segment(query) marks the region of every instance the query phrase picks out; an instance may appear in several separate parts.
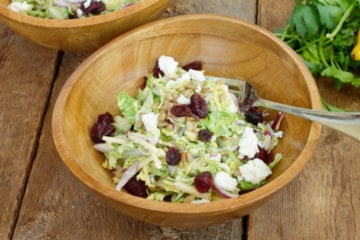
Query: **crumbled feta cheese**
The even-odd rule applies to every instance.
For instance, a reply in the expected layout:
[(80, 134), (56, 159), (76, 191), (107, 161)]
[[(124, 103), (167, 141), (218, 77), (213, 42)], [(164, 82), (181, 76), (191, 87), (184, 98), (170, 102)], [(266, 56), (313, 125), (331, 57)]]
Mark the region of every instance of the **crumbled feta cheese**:
[(149, 113), (141, 115), (141, 118), (146, 130), (149, 131), (155, 131), (157, 129), (158, 123), (158, 114), (152, 113), (154, 112), (149, 112)]
[(182, 94), (180, 94), (180, 95), (177, 99), (177, 103), (180, 104), (190, 104), (190, 99), (186, 97)]
[(272, 172), (268, 165), (264, 163), (261, 159), (255, 158), (254, 160), (250, 160), (243, 165), (239, 167), (239, 169), (242, 178), (239, 179), (243, 179), (248, 182), (255, 184), (257, 184), (266, 179)]
[(168, 80), (166, 84), (167, 87), (178, 88), (182, 87), (188, 84), (189, 84), (190, 80), (190, 74), (187, 72), (185, 73), (180, 77), (175, 80)]
[(206, 79), (204, 75), (204, 72), (202, 71), (190, 69), (189, 71), (188, 71), (191, 77), (191, 79), (203, 82), (203, 81), (207, 80)]
[(252, 129), (253, 128), (248, 127), (245, 127), (242, 135), (239, 140), (239, 152), (240, 158), (244, 158), (242, 157), (246, 156), (249, 158), (253, 158), (258, 151), (259, 151), (258, 146), (258, 140), (256, 135)]
[(176, 76), (176, 71), (178, 66), (178, 62), (174, 60), (174, 58), (167, 56), (161, 56), (158, 61), (158, 63), (160, 70), (164, 73), (166, 77), (171, 77)]
[(24, 12), (31, 8), (31, 5), (26, 2), (13, 2), (8, 5), (8, 7), (9, 9), (15, 12)]
[(91, 0), (85, 0), (85, 3), (84, 1), (83, 5), (85, 9), (89, 8), (90, 4), (91, 4)]
[(78, 8), (76, 11), (78, 17), (84, 16), (83, 15), (83, 11), (82, 10)]
[(236, 189), (237, 185), (237, 180), (229, 175), (228, 173), (221, 171), (217, 173), (216, 174), (214, 178), (214, 182), (216, 186), (216, 187), (229, 191), (233, 191)]

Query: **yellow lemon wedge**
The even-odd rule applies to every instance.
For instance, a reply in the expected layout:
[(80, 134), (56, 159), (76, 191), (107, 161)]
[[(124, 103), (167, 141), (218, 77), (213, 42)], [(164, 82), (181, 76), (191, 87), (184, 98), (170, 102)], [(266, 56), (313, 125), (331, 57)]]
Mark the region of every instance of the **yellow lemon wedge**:
[(357, 39), (357, 43), (354, 47), (351, 53), (351, 56), (354, 60), (359, 61), (360, 61), (360, 29), (358, 32)]

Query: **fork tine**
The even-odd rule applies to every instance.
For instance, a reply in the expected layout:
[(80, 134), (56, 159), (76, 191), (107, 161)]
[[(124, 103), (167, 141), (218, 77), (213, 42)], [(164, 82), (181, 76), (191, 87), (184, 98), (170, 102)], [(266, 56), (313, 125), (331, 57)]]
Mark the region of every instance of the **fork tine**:
[(240, 103), (241, 102), (242, 102), (244, 98), (247, 94), (249, 87), (252, 88), (247, 82), (243, 80), (227, 78), (223, 77), (211, 76), (206, 75), (206, 77), (213, 78), (215, 79), (224, 81), (229, 88), (229, 91), (236, 95), (236, 96)]

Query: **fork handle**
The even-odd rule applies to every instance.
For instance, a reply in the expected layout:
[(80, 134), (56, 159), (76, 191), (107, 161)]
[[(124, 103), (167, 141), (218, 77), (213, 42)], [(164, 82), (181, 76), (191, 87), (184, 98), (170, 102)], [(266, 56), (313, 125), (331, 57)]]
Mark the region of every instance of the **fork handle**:
[(336, 112), (322, 111), (303, 108), (296, 107), (283, 104), (263, 99), (259, 99), (252, 105), (260, 106), (276, 110), (298, 116), (321, 124), (331, 128), (339, 131), (359, 141), (360, 141), (360, 112)]

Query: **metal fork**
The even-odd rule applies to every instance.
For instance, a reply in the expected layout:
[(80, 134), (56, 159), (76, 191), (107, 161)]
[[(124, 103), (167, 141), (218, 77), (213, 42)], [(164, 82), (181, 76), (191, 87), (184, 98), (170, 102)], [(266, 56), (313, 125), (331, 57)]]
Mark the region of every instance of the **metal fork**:
[(360, 112), (335, 112), (316, 110), (297, 107), (279, 103), (264, 99), (258, 96), (255, 89), (251, 84), (247, 82), (242, 80), (219, 77), (211, 76), (206, 76), (218, 80), (222, 80), (228, 85), (230, 90), (234, 93), (239, 101), (239, 105), (241, 110), (245, 110), (252, 106), (258, 106), (276, 110), (282, 112), (288, 113), (294, 115), (319, 123), (326, 126), (339, 131), (359, 141), (360, 141)]

